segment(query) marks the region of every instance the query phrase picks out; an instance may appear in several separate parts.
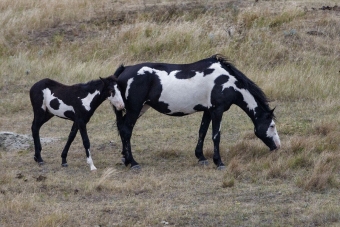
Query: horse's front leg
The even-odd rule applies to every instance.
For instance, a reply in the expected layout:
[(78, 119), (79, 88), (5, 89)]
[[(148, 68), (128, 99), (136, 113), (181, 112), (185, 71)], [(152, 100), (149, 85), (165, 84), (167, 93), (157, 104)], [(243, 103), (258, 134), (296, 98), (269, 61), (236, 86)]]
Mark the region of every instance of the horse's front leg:
[(211, 112), (212, 124), (212, 138), (214, 145), (214, 151), (213, 160), (219, 170), (225, 169), (225, 166), (222, 161), (220, 155), (219, 147), (220, 139), (220, 135), (221, 123), (222, 119), (223, 111), (217, 110)]
[(74, 122), (69, 135), (68, 140), (62, 152), (61, 156), (62, 160), (62, 164), (60, 164), (64, 167), (66, 167), (68, 166), (66, 158), (67, 158), (67, 156), (70, 146), (74, 139), (78, 131), (78, 127), (76, 123)]
[(86, 123), (82, 121), (78, 121), (78, 126), (82, 139), (86, 154), (87, 160), (87, 162), (90, 166), (91, 171), (98, 169), (94, 166), (93, 161), (91, 156), (90, 147), (90, 142), (87, 134)]
[(195, 155), (199, 160), (199, 164), (204, 165), (208, 165), (208, 162), (203, 153), (203, 149), (204, 141), (206, 134), (210, 124), (211, 118), (211, 116), (209, 112), (208, 111), (204, 111), (199, 131), (199, 136), (197, 144), (195, 151)]

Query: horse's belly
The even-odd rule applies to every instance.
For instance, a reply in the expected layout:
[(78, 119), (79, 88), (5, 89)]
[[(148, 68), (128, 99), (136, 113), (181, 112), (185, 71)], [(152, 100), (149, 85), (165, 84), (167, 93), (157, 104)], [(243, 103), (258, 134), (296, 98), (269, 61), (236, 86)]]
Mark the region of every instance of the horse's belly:
[(168, 105), (167, 108), (170, 112), (166, 114), (180, 113), (187, 114), (191, 114), (198, 111), (198, 107), (204, 107), (209, 108), (211, 105), (210, 100), (210, 96), (206, 95), (198, 94), (184, 94), (186, 93), (178, 94), (175, 93), (171, 96), (161, 96), (159, 100), (160, 101)]
[(160, 77), (161, 81), (162, 89), (159, 99), (159, 101), (163, 102), (168, 104), (168, 109), (170, 110), (170, 114), (175, 113), (180, 113), (189, 114), (197, 112), (197, 107), (211, 108), (211, 93), (214, 86), (214, 82), (213, 78), (206, 77), (201, 73), (197, 72), (195, 76), (188, 79), (178, 79), (174, 76), (164, 77)]

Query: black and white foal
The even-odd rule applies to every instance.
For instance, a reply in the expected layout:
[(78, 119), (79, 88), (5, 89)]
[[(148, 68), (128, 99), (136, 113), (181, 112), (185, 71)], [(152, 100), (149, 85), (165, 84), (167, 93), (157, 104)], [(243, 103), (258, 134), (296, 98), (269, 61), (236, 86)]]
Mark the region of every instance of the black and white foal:
[(118, 68), (115, 75), (119, 78), (117, 82), (121, 89), (125, 105), (126, 113), (124, 116), (122, 111), (115, 111), (117, 118), (117, 124), (123, 146), (123, 159), (126, 166), (131, 164), (131, 168), (139, 168), (138, 163), (134, 159), (131, 152), (130, 140), (133, 128), (138, 118), (150, 107), (162, 113), (173, 116), (181, 116), (191, 114), (200, 111), (204, 112), (199, 132), (198, 142), (196, 147), (195, 154), (201, 164), (208, 164), (203, 152), (203, 143), (210, 123), (212, 120), (212, 138), (214, 145), (214, 151), (213, 160), (219, 169), (223, 169), (225, 167), (221, 159), (219, 150), (221, 122), (223, 113), (229, 109), (232, 104), (239, 106), (251, 119), (254, 125), (255, 133), (272, 151), (280, 147), (280, 140), (275, 126), (273, 110), (269, 108), (267, 98), (261, 89), (221, 55), (214, 55), (212, 57), (189, 64), (146, 63)]
[(87, 134), (86, 125), (97, 108), (104, 100), (108, 99), (113, 106), (118, 110), (122, 110), (124, 108), (124, 104), (115, 76), (109, 76), (109, 77), (96, 80), (83, 84), (77, 84), (69, 86), (60, 83), (50, 79), (44, 79), (34, 84), (30, 90), (30, 97), (34, 113), (34, 119), (32, 125), (32, 134), (34, 141), (35, 151), (34, 160), (40, 164), (43, 164), (43, 160), (41, 156), (41, 146), (39, 132), (41, 126), (54, 116), (70, 120), (74, 122), (66, 144), (61, 154), (62, 160), (62, 166), (66, 167), (68, 165), (66, 160), (68, 151), (79, 129), (81, 135), (87, 158), (87, 162), (90, 166), (91, 170), (95, 170), (96, 168), (93, 163), (90, 151), (90, 142)]

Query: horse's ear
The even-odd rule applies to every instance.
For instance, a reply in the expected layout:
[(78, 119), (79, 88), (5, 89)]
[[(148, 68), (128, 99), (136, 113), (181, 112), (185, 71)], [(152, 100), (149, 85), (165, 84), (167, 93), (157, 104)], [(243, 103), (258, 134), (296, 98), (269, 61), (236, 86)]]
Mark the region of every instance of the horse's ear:
[(272, 115), (273, 113), (274, 115), (274, 110), (277, 108), (275, 107), (270, 111)]
[(271, 110), (270, 111), (270, 117), (275, 119), (274, 110), (277, 108), (275, 107)]

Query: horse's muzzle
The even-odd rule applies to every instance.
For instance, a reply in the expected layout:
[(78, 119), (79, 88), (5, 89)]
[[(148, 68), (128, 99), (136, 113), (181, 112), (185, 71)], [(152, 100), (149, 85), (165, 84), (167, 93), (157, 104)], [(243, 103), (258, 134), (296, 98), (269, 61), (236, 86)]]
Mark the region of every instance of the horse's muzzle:
[(271, 148), (270, 151), (275, 151), (280, 149), (281, 148), (281, 144), (275, 144), (275, 147)]

